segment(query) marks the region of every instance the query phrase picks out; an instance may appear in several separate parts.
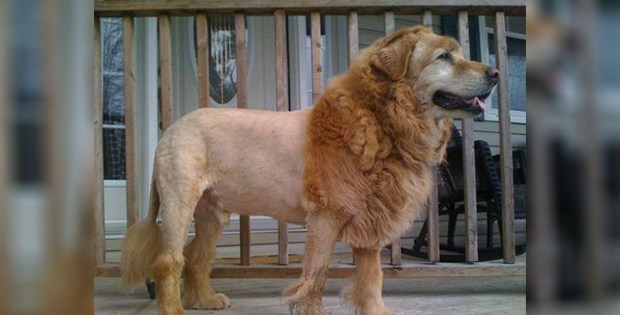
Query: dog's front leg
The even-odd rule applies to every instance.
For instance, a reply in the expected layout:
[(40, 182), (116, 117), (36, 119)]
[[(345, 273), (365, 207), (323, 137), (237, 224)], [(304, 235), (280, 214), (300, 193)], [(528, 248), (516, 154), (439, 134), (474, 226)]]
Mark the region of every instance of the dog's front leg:
[(353, 303), (356, 309), (356, 314), (365, 315), (387, 315), (392, 314), (385, 306), (382, 299), (382, 286), (383, 274), (381, 269), (380, 254), (380, 248), (371, 249), (357, 248), (353, 248), (353, 255), (356, 265), (355, 272), (351, 282), (343, 291), (343, 297)]
[(307, 219), (307, 225), (308, 231), (303, 262), (303, 273), (300, 279), (286, 289), (283, 294), (288, 297), (288, 301), (291, 314), (308, 315), (321, 315), (326, 314), (322, 302), (322, 298), (324, 286), (327, 276), (330, 256), (342, 227), (342, 224), (336, 219), (323, 213), (318, 214), (314, 214)]

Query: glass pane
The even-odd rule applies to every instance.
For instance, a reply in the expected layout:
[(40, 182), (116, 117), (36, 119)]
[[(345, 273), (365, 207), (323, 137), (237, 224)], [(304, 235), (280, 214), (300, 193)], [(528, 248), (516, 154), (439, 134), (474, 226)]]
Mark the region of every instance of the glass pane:
[(125, 169), (125, 130), (121, 128), (104, 128), (103, 136), (104, 152), (104, 180), (123, 180), (126, 178)]
[(122, 20), (119, 18), (106, 18), (102, 20), (102, 33), (103, 41), (102, 66), (105, 73), (123, 73), (123, 53), (122, 30)]
[[(507, 16), (506, 19), (506, 27), (507, 31), (522, 34), (526, 34), (526, 24), (525, 17), (519, 16)], [(494, 16), (485, 16), (485, 21), (486, 27), (490, 28), (494, 28)]]
[(125, 149), (124, 126), (124, 90), (122, 24), (122, 20), (118, 18), (107, 18), (102, 20), (102, 36), (103, 40), (102, 47), (103, 87), (103, 121), (104, 179), (107, 180), (125, 180)]
[(506, 18), (507, 22), (507, 29), (509, 32), (513, 32), (522, 34), (526, 34), (526, 24), (525, 17), (521, 16), (510, 16)]
[(103, 75), (103, 101), (104, 105), (103, 114), (103, 123), (113, 125), (124, 125), (124, 77), (121, 75)]
[[(509, 66), (508, 71), (509, 79), (510, 105), (512, 110), (526, 111), (526, 80), (525, 76), (526, 72), (525, 68), (526, 64), (526, 43), (524, 40), (509, 38), (507, 39), (508, 49), (508, 59)], [(495, 39), (493, 34), (488, 35), (489, 51), (489, 62), (491, 66), (496, 67)], [(493, 93), (493, 107), (497, 109), (497, 93)]]
[[(208, 36), (209, 44), (209, 93), (212, 103), (223, 105), (235, 105), (230, 103), (237, 94), (236, 53), (236, 38), (235, 19), (231, 16), (213, 16), (208, 19), (209, 23), (209, 32)], [(196, 23), (194, 23), (194, 45), (197, 55), (197, 40)], [(250, 42), (247, 40), (246, 61), (247, 66), (250, 54)], [(246, 34), (242, 35), (247, 37), (247, 21), (246, 24)]]

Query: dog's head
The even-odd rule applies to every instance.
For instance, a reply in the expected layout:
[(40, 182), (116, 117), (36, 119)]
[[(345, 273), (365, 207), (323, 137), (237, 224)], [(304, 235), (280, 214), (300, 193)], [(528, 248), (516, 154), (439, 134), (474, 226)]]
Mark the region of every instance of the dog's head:
[(427, 28), (419, 26), (401, 30), (376, 42), (369, 50), (370, 64), (378, 71), (384, 74), (387, 79), (396, 82), (404, 82), (411, 86), (418, 105), (435, 118), (465, 118), (474, 117), (482, 113), (485, 105), (484, 101), (491, 93), (497, 83), (499, 74), (497, 70), (480, 63), (464, 59), (459, 43), (452, 38), (434, 34)]

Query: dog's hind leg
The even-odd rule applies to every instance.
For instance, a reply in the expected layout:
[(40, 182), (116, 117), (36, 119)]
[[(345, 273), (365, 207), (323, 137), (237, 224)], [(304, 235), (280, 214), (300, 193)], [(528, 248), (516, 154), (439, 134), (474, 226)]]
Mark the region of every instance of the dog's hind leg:
[(363, 315), (385, 315), (392, 314), (385, 306), (382, 299), (382, 289), (383, 273), (381, 269), (380, 254), (380, 248), (371, 249), (357, 248), (353, 248), (353, 255), (356, 265), (354, 275), (351, 282), (343, 290), (343, 297), (353, 303), (356, 309), (356, 314)]
[(230, 306), (230, 300), (223, 294), (215, 293), (211, 286), (209, 277), (212, 267), (212, 262), (216, 254), (216, 242), (225, 226), (229, 223), (230, 213), (219, 209), (211, 202), (206, 194), (199, 202), (194, 215), (196, 230), (196, 236), (185, 249), (186, 264), (184, 270), (184, 284), (183, 303), (186, 308), (191, 309), (222, 309)]
[(157, 181), (159, 185), (158, 189), (160, 193), (160, 216), (162, 220), (161, 229), (161, 245), (159, 253), (152, 266), (152, 271), (156, 285), (156, 293), (160, 314), (183, 314), (183, 307), (181, 302), (180, 289), (181, 274), (184, 264), (183, 250), (194, 210), (204, 190), (201, 179), (181, 168), (165, 170), (160, 169)]
[(305, 251), (303, 261), (303, 272), (301, 278), (286, 289), (283, 293), (287, 297), (291, 314), (310, 315), (321, 315), (326, 314), (322, 302), (322, 296), (329, 266), (329, 259), (343, 224), (338, 220), (324, 213), (322, 214), (315, 214), (307, 219), (307, 226), (308, 230)]

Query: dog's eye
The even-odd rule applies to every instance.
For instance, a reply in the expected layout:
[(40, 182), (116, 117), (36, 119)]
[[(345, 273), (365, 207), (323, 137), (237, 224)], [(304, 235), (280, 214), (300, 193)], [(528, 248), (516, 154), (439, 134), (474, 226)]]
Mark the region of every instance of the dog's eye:
[(446, 52), (442, 54), (437, 57), (437, 60), (450, 60), (451, 58), (450, 53)]

